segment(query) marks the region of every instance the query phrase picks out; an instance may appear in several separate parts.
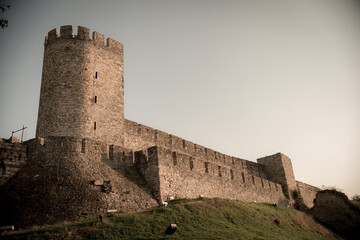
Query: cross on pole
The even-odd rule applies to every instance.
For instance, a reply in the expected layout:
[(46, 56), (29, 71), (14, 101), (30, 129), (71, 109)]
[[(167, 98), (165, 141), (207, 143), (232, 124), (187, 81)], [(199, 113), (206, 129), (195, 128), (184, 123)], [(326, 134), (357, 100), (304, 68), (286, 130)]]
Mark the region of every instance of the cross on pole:
[(12, 131), (12, 135), (11, 136), (13, 136), (13, 134), (17, 132), (22, 131), (21, 136), (21, 144), (23, 141), (23, 135), (24, 131), (27, 127), (26, 128), (23, 124), (23, 127), (21, 129), (14, 131)]

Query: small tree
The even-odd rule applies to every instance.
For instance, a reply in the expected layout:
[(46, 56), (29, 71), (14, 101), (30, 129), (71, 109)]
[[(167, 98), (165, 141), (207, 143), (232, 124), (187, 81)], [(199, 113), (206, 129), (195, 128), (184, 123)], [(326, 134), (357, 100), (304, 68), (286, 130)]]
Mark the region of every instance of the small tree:
[(321, 190), (334, 190), (339, 192), (343, 192), (343, 189), (338, 188), (335, 186), (331, 186), (321, 185)]
[(351, 200), (360, 202), (360, 195), (356, 194), (355, 195), (351, 197)]
[(292, 191), (292, 196), (295, 201), (299, 200), (300, 195), (299, 191), (295, 190)]
[[(0, 22), (2, 30), (3, 29), (5, 28), (8, 27), (8, 20), (4, 18), (1, 18)], [(10, 8), (11, 8), (11, 6), (7, 4), (1, 3), (0, 5), (0, 9), (3, 14), (5, 11), (6, 10)]]

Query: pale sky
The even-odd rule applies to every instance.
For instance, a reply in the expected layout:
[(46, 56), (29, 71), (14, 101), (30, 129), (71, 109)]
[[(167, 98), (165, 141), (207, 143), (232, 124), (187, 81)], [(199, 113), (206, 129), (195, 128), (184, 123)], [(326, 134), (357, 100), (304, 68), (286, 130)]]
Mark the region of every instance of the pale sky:
[(360, 8), (359, 1), (335, 0), (241, 0), (136, 1), (91, 1), (87, 0), (49, 1), (9, 1), (12, 7), (0, 16), (9, 19), (9, 28), (0, 31), (0, 137), (9, 138), (12, 131), (27, 126), (24, 138), (29, 139), (35, 135), (42, 69), (44, 38), (51, 29), (66, 25), (73, 25), (76, 34), (78, 24), (124, 43), (125, 117), (129, 119), (164, 131), (226, 154), (251, 160), (281, 152), (291, 158), (296, 179), (315, 186), (335, 186), (343, 190), (349, 197), (360, 193)]

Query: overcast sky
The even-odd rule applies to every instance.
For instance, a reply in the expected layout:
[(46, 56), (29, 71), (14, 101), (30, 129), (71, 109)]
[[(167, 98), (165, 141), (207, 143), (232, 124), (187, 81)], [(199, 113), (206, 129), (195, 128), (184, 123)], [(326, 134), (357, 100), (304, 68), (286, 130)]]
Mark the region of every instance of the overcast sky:
[(360, 192), (360, 7), (358, 1), (336, 0), (254, 0), (242, 1), (238, 0), (138, 1), (91, 1), (87, 0), (51, 1), (9, 1), (13, 7), (0, 15), (9, 20), (9, 28), (0, 31), (0, 137), (9, 138), (12, 131), (27, 125), (25, 139), (33, 138), (35, 134), (41, 79), (44, 38), (50, 30), (65, 25), (73, 25), (76, 33), (78, 25), (84, 26), (124, 43), (125, 109), (125, 118), (162, 130), (229, 155), (251, 160), (281, 152), (291, 158), (296, 179), (319, 187), (323, 185), (340, 187), (349, 197)]

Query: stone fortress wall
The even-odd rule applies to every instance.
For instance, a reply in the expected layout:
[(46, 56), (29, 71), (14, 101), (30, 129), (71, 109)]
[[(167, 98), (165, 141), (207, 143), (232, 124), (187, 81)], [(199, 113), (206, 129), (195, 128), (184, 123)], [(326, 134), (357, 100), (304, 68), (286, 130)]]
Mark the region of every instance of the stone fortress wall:
[(316, 187), (310, 185), (299, 181), (296, 181), (297, 186), (297, 190), (298, 190), (300, 195), (302, 198), (304, 203), (308, 208), (312, 208), (314, 205), (314, 199), (316, 198), (316, 194), (320, 191), (320, 189)]
[[(309, 185), (296, 181), (294, 175), (290, 159), (281, 153), (259, 159), (257, 163), (243, 159), (226, 155), (162, 131), (128, 120), (124, 118), (123, 52), (123, 45), (109, 38), (104, 46), (104, 36), (94, 31), (92, 40), (89, 36), (89, 29), (79, 26), (77, 36), (73, 36), (72, 26), (62, 26), (59, 35), (56, 29), (50, 31), (45, 39), (45, 50), (36, 139), (26, 142), (27, 152), (31, 158), (38, 156), (48, 156), (50, 160), (66, 151), (70, 151), (90, 159), (100, 160), (124, 176), (130, 172), (136, 178), (142, 178), (158, 203), (176, 198), (196, 198), (202, 195), (206, 197), (218, 197), (252, 201), (275, 203), (283, 205), (293, 204), (292, 191), (299, 191), (306, 205), (310, 206), (318, 189)], [(57, 148), (62, 148), (63, 142), (67, 146), (62, 150)], [(43, 144), (32, 144), (39, 141)], [(26, 147), (17, 150), (22, 152)]]
[(110, 144), (92, 139), (83, 139), (72, 137), (63, 137), (54, 136), (43, 139), (39, 138), (30, 140), (24, 143), (30, 153), (30, 158), (37, 158), (46, 155), (50, 156), (49, 165), (54, 165), (54, 161), (70, 154), (69, 156), (75, 154), (91, 159), (93, 161), (102, 161), (118, 172), (123, 174), (130, 168), (136, 169), (141, 177), (143, 177), (154, 197), (160, 203), (173, 199), (184, 198), (196, 198), (202, 195), (208, 197), (219, 197), (249, 201), (267, 202), (287, 205), (288, 200), (284, 195), (280, 184), (249, 174), (243, 166), (235, 163), (228, 165), (223, 161), (217, 161), (205, 155), (192, 155), (158, 146), (154, 146), (140, 151), (133, 151), (117, 145)]

